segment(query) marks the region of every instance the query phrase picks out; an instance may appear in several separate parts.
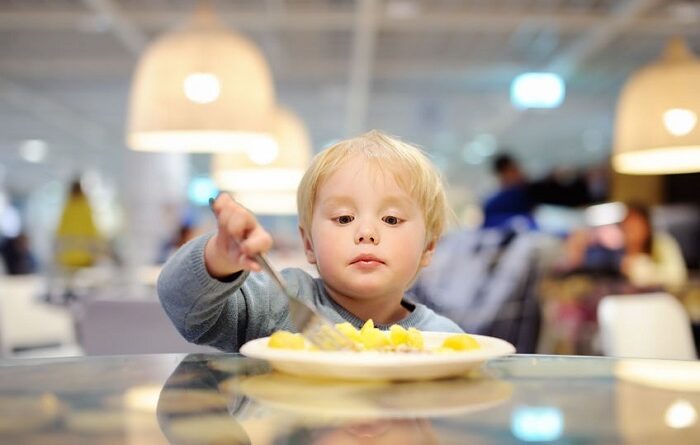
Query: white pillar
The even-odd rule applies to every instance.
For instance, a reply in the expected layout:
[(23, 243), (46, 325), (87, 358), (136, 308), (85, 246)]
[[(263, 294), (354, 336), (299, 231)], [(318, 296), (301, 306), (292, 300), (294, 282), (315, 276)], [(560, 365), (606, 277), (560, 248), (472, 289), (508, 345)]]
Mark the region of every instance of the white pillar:
[(122, 188), (124, 192), (125, 218), (125, 244), (122, 252), (127, 274), (133, 279), (137, 278), (139, 268), (155, 264), (158, 254), (163, 242), (176, 232), (187, 204), (187, 186), (189, 179), (189, 155), (179, 153), (147, 153), (130, 151), (126, 154)]

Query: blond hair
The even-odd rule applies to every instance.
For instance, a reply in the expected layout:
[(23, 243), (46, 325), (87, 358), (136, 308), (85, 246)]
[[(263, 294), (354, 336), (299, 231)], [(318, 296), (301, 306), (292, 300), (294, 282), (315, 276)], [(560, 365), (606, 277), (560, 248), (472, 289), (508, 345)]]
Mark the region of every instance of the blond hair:
[(399, 186), (417, 201), (422, 211), (426, 226), (426, 238), (428, 242), (436, 241), (442, 234), (445, 227), (448, 212), (447, 201), (442, 180), (440, 174), (421, 149), (376, 130), (373, 130), (360, 136), (338, 142), (315, 156), (303, 177), (297, 191), (297, 206), (300, 226), (306, 233), (310, 233), (312, 216), (318, 190), (325, 180), (342, 166), (350, 158), (355, 155), (360, 155), (383, 171), (388, 171), (392, 173)]

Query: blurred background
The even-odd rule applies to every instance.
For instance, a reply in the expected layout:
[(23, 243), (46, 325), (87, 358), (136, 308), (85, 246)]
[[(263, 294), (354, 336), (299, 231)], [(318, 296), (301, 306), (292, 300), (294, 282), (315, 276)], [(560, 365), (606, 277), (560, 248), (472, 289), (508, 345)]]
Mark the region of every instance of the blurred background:
[[(444, 174), (451, 205), (457, 215), (444, 244), (455, 249), (486, 229), (504, 230), (503, 226), (485, 227), (484, 203), (504, 185), (493, 171), (494, 160), (506, 153), (518, 162), (523, 180), (566, 187), (579, 179), (585, 183), (586, 197), (569, 203), (564, 195), (532, 204), (533, 231), (548, 238), (534, 243), (540, 248), (552, 240), (554, 260), (537, 272), (538, 286), (490, 298), (500, 304), (519, 291), (536, 300), (537, 321), (527, 347), (530, 352), (601, 353), (595, 310), (601, 295), (623, 291), (618, 287), (582, 292), (602, 282), (597, 275), (582, 284), (561, 261), (572, 234), (602, 226), (618, 226), (625, 214), (609, 206), (601, 219), (586, 213), (589, 205), (605, 203), (642, 204), (650, 210), (654, 229), (671, 235), (676, 241), (688, 274), (677, 284), (652, 283), (653, 289), (673, 293), (685, 306), (691, 319), (698, 323), (700, 248), (700, 167), (624, 175), (612, 167), (621, 90), (639, 70), (659, 59), (672, 38), (681, 38), (691, 52), (700, 52), (700, 2), (673, 0), (254, 0), (197, 2), (181, 0), (5, 0), (0, 3), (0, 234), (6, 253), (0, 305), (0, 343), (3, 355), (147, 352), (149, 346), (115, 334), (155, 337), (159, 326), (164, 331), (161, 345), (154, 340), (153, 351), (183, 350), (159, 310), (153, 288), (160, 264), (183, 242), (214, 227), (205, 202), (222, 189), (244, 194), (276, 240), (275, 263), (306, 268), (297, 234), (293, 195), (282, 184), (260, 197), (251, 179), (274, 167), (274, 180), (306, 166), (309, 157), (338, 140), (376, 128), (421, 146)], [(179, 121), (192, 123), (191, 131), (214, 130), (207, 121), (235, 121), (240, 114), (251, 128), (232, 128), (240, 133), (271, 133), (279, 144), (268, 159), (256, 160), (252, 142), (228, 142), (233, 159), (218, 158), (206, 142), (148, 145), (130, 137), (138, 131), (172, 130)], [(176, 38), (165, 41), (167, 35), (205, 34), (213, 29), (212, 40), (233, 32), (239, 40), (226, 47), (232, 60), (249, 60), (257, 66), (237, 73), (238, 98), (259, 102), (234, 104), (233, 110), (205, 108), (229, 91), (224, 81), (209, 75), (206, 66), (228, 57), (206, 53), (219, 45), (214, 43), (178, 53)], [(192, 71), (189, 108), (167, 98), (168, 75), (199, 62), (205, 67)], [(656, 86), (654, 92), (680, 98), (681, 119), (700, 109), (696, 87), (672, 95), (670, 87)], [(250, 117), (262, 107), (282, 108), (289, 120), (262, 124)], [(492, 326), (497, 317), (487, 310), (480, 321), (464, 321), (463, 327)], [(474, 295), (498, 277), (485, 273), (480, 285), (459, 295)], [(227, 168), (237, 172), (251, 190), (217, 172)], [(87, 257), (66, 257), (65, 247), (90, 251)], [(425, 290), (420, 298), (438, 308), (448, 309)], [(146, 58), (168, 58), (148, 72)], [(71, 204), (72, 190), (83, 195), (83, 203)], [(635, 129), (653, 127), (636, 116)], [(698, 140), (694, 113), (689, 135)], [(476, 303), (465, 296), (461, 309)], [(690, 164), (693, 151), (680, 156)], [(502, 334), (515, 342), (517, 334)]]

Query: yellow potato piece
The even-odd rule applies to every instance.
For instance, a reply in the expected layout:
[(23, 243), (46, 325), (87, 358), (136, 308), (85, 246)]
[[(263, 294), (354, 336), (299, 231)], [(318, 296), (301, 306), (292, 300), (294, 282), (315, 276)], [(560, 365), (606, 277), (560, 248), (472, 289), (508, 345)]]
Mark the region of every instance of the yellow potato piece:
[(303, 337), (299, 334), (293, 333), (286, 331), (277, 331), (271, 335), (268, 341), (268, 345), (270, 348), (289, 349), (299, 350), (306, 348), (306, 343)]
[(480, 349), (480, 346), (476, 339), (468, 334), (457, 334), (447, 338), (443, 341), (442, 348), (450, 349), (456, 351), (464, 351), (471, 350)]
[(389, 333), (389, 337), (392, 345), (396, 346), (403, 345), (408, 343), (408, 332), (402, 326), (394, 324), (390, 328)]
[(418, 329), (412, 327), (407, 330), (407, 345), (412, 348), (420, 350), (424, 350), (424, 341), (423, 337), (421, 333)]
[(363, 328), (360, 332), (361, 338), (361, 343), (364, 345), (365, 349), (381, 349), (391, 345), (391, 343), (386, 333), (376, 328), (366, 329)]
[(354, 342), (357, 343), (361, 342), (361, 337), (360, 332), (353, 325), (348, 322), (340, 323), (335, 325), (338, 330), (344, 335), (350, 339)]
[(361, 334), (364, 331), (366, 331), (374, 329), (374, 324), (372, 319), (370, 317), (364, 324), (360, 330)]

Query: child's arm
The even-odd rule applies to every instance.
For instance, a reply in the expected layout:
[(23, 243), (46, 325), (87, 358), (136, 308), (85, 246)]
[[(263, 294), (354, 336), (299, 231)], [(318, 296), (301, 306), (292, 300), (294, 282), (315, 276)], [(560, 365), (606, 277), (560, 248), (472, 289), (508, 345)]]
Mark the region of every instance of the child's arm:
[[(278, 329), (291, 329), (288, 318), (288, 302), (265, 273), (249, 274), (248, 269), (259, 270), (259, 266), (248, 257), (268, 248), (272, 240), (248, 211), (238, 205), (229, 196), (220, 196), (213, 206), (217, 218), (218, 228), (215, 234), (198, 237), (181, 247), (165, 264), (158, 280), (157, 290), (164, 310), (183, 337), (193, 343), (211, 345), (226, 351), (235, 351), (248, 340), (268, 335)], [(299, 286), (305, 287), (304, 295), (313, 295), (313, 278), (301, 271), (287, 270), (284, 277), (294, 292), (299, 292)]]
[[(288, 321), (288, 302), (266, 273), (250, 273), (244, 270), (222, 279), (213, 278), (206, 269), (204, 262), (205, 245), (214, 235), (210, 234), (198, 237), (181, 247), (165, 264), (158, 279), (157, 290), (163, 308), (175, 327), (186, 340), (192, 343), (210, 345), (226, 351), (234, 352), (248, 340), (269, 335), (277, 329), (292, 329)], [(301, 270), (287, 269), (282, 272), (291, 290), (297, 294), (313, 296), (313, 278)]]
[(204, 254), (205, 266), (210, 275), (215, 278), (223, 278), (228, 277), (242, 270), (248, 270), (261, 271), (260, 265), (252, 259), (257, 254), (269, 250), (272, 245), (272, 238), (260, 225), (254, 216), (246, 209), (238, 204), (228, 194), (222, 194), (214, 201), (212, 208), (217, 218), (217, 232), (206, 244)]

